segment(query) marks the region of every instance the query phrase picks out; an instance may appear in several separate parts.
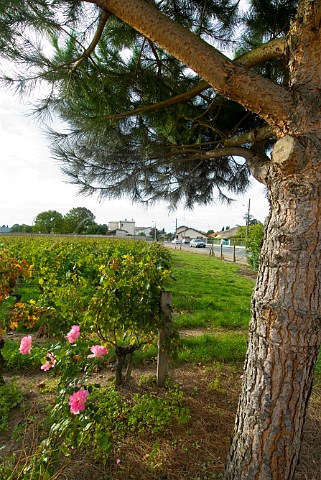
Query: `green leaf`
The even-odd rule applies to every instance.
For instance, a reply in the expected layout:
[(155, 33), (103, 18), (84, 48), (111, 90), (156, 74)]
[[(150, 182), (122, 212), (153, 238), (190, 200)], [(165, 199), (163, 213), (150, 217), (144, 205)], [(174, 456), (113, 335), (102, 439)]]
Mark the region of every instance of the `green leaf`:
[(110, 440), (110, 436), (108, 433), (104, 433), (99, 439), (98, 443), (100, 448), (101, 448), (107, 453), (111, 451), (112, 445), (111, 441)]

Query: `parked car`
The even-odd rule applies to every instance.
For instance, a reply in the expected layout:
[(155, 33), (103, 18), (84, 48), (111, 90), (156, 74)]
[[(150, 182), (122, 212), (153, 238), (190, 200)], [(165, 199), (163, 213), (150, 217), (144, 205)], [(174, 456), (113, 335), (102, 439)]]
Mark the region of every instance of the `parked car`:
[(172, 244), (181, 244), (182, 243), (180, 239), (176, 238), (172, 240)]
[(206, 241), (202, 239), (198, 238), (191, 240), (190, 245), (191, 247), (200, 248), (205, 248), (206, 246)]
[(190, 238), (183, 238), (182, 243), (185, 244), (189, 244), (191, 240)]

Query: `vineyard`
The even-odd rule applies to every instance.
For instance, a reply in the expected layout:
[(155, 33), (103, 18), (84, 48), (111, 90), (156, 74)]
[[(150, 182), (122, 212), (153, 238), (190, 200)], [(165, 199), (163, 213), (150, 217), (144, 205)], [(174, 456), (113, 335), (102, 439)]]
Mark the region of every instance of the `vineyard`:
[[(5, 351), (4, 335), (14, 332), (24, 333), (20, 345), (20, 355), (32, 356), (37, 349), (33, 344), (35, 338), (47, 338), (53, 341), (44, 356), (38, 359), (40, 369), (46, 371), (53, 369), (59, 377), (57, 394), (49, 437), (43, 441), (37, 454), (24, 469), (21, 478), (51, 478), (53, 455), (58, 458), (69, 450), (94, 440), (98, 448), (107, 456), (112, 447), (111, 428), (107, 430), (98, 399), (111, 396), (110, 389), (104, 390), (101, 385), (90, 382), (90, 374), (103, 366), (113, 368), (115, 375), (115, 387), (121, 385), (124, 379), (123, 368), (127, 368), (125, 379), (130, 380), (134, 353), (156, 343), (158, 333), (165, 321), (160, 308), (161, 293), (170, 275), (170, 254), (156, 243), (82, 239), (24, 237), (11, 237), (2, 242), (0, 252), (0, 298), (2, 307), (0, 324), (1, 348)], [(5, 362), (1, 354), (1, 383), (4, 384), (3, 369)], [(180, 403), (180, 399), (174, 392), (170, 400)], [(168, 335), (166, 349), (170, 348), (171, 339)], [(114, 397), (109, 401), (113, 406)]]
[[(159, 305), (161, 291), (169, 277), (170, 258), (168, 252), (156, 243), (151, 243), (89, 239), (63, 239), (10, 237), (1, 245), (1, 283), (0, 298), (15, 297), (14, 303), (9, 310), (8, 317), (1, 320), (0, 328), (3, 332), (17, 329), (26, 331), (31, 329), (42, 335), (60, 340), (73, 325), (79, 325), (84, 335), (100, 341), (110, 348), (117, 359), (117, 365), (122, 366), (127, 355), (153, 342), (162, 322)], [(121, 370), (117, 370), (116, 381), (121, 384)], [(29, 297), (21, 298), (21, 286)]]

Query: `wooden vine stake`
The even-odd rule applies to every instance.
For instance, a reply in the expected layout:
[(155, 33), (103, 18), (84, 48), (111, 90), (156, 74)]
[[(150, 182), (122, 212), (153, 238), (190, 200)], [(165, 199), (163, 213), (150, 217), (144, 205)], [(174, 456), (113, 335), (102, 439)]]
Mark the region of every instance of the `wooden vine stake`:
[(0, 385), (3, 385), (5, 382), (3, 376), (4, 368), (5, 364), (5, 360), (2, 354), (1, 350), (3, 349), (4, 345), (4, 339), (0, 337)]
[(168, 369), (169, 363), (170, 353), (168, 345), (169, 343), (168, 341), (171, 334), (172, 324), (172, 315), (171, 310), (172, 300), (172, 296), (171, 292), (167, 291), (162, 291), (161, 296), (160, 302), (160, 306), (163, 317), (163, 327), (158, 333), (158, 346), (157, 369), (157, 384), (159, 387), (163, 387), (167, 378), (168, 374)]

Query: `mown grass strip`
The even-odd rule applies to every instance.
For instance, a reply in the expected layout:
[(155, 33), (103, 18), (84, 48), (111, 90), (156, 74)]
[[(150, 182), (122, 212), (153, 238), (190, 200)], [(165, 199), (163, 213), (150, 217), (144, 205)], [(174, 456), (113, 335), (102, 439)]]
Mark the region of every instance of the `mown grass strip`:
[(202, 255), (193, 255), (180, 251), (173, 251), (173, 275), (177, 280), (170, 283), (169, 288), (173, 293), (174, 322), (180, 328), (222, 328), (228, 330), (247, 330), (250, 314), (250, 301), (255, 279), (247, 278), (240, 274), (240, 270), (245, 268), (224, 262), (210, 256)]
[[(226, 363), (237, 363), (244, 360), (248, 333), (248, 323), (250, 319), (250, 305), (252, 292), (255, 282), (254, 275), (251, 270), (237, 265), (225, 262), (207, 255), (192, 255), (187, 252), (172, 250), (173, 264), (173, 275), (177, 281), (172, 281), (169, 287), (173, 294), (173, 320), (178, 329), (184, 333), (184, 329), (199, 329), (203, 328), (210, 331), (198, 336), (191, 336), (182, 339), (182, 347), (178, 353), (177, 362), (182, 363), (206, 363), (212, 361), (222, 361)], [(321, 353), (315, 368), (316, 381), (320, 382), (321, 374)], [(246, 276), (253, 276), (253, 279)]]
[(239, 363), (244, 361), (246, 350), (246, 335), (235, 335), (235, 333), (225, 333), (221, 335), (211, 335), (207, 334), (197, 337), (189, 337), (182, 340), (182, 348), (179, 353), (178, 358), (178, 363), (186, 363), (186, 362), (194, 364), (205, 363), (216, 361), (226, 363)]

